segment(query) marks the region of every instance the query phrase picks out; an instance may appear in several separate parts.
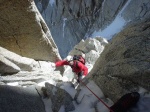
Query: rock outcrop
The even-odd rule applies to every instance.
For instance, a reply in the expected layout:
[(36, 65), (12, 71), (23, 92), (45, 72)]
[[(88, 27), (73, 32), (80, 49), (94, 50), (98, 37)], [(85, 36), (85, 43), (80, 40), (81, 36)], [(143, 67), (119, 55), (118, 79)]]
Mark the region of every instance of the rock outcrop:
[[(13, 63), (11, 64), (9, 64), (10, 66), (12, 65), (12, 66), (14, 69), (13, 65), (12, 64), (19, 67), (20, 70), (18, 71), (33, 71), (40, 68), (39, 65), (40, 64), (33, 59), (25, 57), (23, 57), (19, 55), (4, 48), (0, 47), (0, 56), (4, 58), (0, 59), (0, 62), (2, 62), (6, 65), (9, 65), (7, 64), (8, 60), (10, 63)], [(8, 70), (7, 73), (9, 73), (8, 71), (10, 70), (6, 69)], [(0, 67), (2, 70), (1, 66)], [(4, 67), (3, 69), (5, 69)], [(0, 72), (1, 74), (1, 70)]]
[(35, 5), (33, 0), (20, 0), (16, 2), (15, 0), (1, 0), (0, 5), (0, 21), (1, 25), (0, 30), (0, 46), (5, 48), (22, 56), (32, 58), (36, 60), (46, 60), (55, 61), (59, 59), (61, 59), (60, 58), (57, 47), (56, 46), (53, 40), (50, 32), (47, 26), (42, 17), (38, 11)]
[(16, 65), (4, 57), (5, 56), (0, 55), (0, 74), (11, 74), (18, 73), (20, 70), (20, 68)]
[(115, 100), (123, 94), (133, 91), (138, 91), (139, 87), (142, 87), (150, 91), (150, 74), (149, 76), (150, 71), (149, 66), (150, 68), (150, 60), (149, 62), (150, 56), (150, 36), (149, 38), (150, 32), (150, 20), (149, 18), (145, 20), (138, 23), (139, 24), (134, 24), (130, 25), (126, 28), (120, 33), (116, 35), (117, 36), (111, 40), (113, 41), (109, 43), (105, 48), (105, 49), (101, 55), (101, 56), (95, 64), (90, 74), (91, 75), (93, 76), (93, 80), (97, 83), (104, 93), (104, 94), (108, 95), (111, 99)]
[(54, 112), (58, 112), (63, 104), (64, 106), (64, 110), (65, 112), (69, 112), (75, 110), (75, 109), (74, 105), (72, 101), (73, 101), (73, 99), (70, 95), (69, 93), (68, 93), (64, 90), (48, 83), (45, 83), (46, 91), (46, 92), (51, 99), (52, 101), (52, 109)]

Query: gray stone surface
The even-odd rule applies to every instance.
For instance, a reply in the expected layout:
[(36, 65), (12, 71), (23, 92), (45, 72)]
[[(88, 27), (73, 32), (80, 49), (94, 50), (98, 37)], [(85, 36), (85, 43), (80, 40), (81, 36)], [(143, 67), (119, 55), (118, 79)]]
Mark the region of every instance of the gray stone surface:
[(40, 97), (39, 96), (39, 95), (34, 87), (28, 88), (24, 88), (14, 87), (10, 86), (0, 85), (0, 91), (1, 89), (0, 96), (0, 112), (45, 112), (45, 108), (43, 103)]
[(33, 1), (34, 0), (18, 0), (20, 1), (12, 0), (1, 0), (0, 3), (0, 10), (1, 8), (0, 15), (0, 21), (1, 25), (0, 30), (0, 46), (5, 48), (20, 55), (38, 60), (46, 60), (55, 61), (59, 59), (60, 59), (60, 57), (58, 53), (58, 50), (53, 40), (50, 32), (47, 26), (42, 17), (38, 11)]
[(20, 68), (15, 64), (10, 61), (4, 57), (5, 56), (0, 55), (0, 72), (2, 75), (7, 74), (11, 74), (18, 73), (20, 70)]
[(126, 28), (114, 38), (112, 40), (105, 48), (101, 55), (101, 56), (95, 64), (90, 74), (91, 75), (93, 75), (93, 80), (97, 83), (104, 93), (104, 94), (108, 95), (111, 99), (115, 100), (116, 99), (123, 94), (133, 91), (138, 91), (138, 87), (140, 86), (148, 90), (150, 90), (150, 74), (149, 76), (150, 71), (149, 66), (150, 68), (150, 60), (149, 62), (150, 56), (150, 36), (149, 38), (150, 32), (150, 19), (147, 19), (132, 25), (131, 25)]
[[(18, 66), (20, 70), (21, 69), (23, 71), (32, 71), (36, 69), (37, 69), (41, 68), (39, 67), (39, 63), (37, 62), (33, 59), (25, 57), (23, 57), (19, 55), (4, 48), (0, 47), (0, 55), (4, 57), (5, 59), (6, 60), (7, 60), (14, 64)], [(0, 67), (2, 70), (1, 66)]]
[(130, 21), (131, 20), (142, 19), (146, 17), (149, 17), (150, 13), (150, 1), (148, 0), (143, 0), (145, 1), (141, 0), (135, 0), (137, 1), (131, 0), (130, 4), (128, 6), (124, 11), (122, 14), (122, 16), (123, 16), (125, 20)]
[(72, 101), (73, 101), (72, 97), (68, 94), (70, 93), (68, 93), (64, 90), (60, 88), (56, 87), (55, 86), (48, 83), (45, 83), (45, 85), (47, 93), (50, 97), (52, 101), (52, 108), (53, 112), (58, 112), (63, 104), (64, 106), (65, 112), (69, 112), (74, 110), (75, 108)]

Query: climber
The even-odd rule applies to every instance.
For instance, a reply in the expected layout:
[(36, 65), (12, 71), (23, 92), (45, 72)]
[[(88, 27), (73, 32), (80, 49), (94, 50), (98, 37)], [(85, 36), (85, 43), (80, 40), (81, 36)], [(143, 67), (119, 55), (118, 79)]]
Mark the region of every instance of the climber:
[[(85, 63), (86, 62), (82, 59), (84, 59), (83, 56), (84, 58), (83, 54), (81, 58), (80, 57), (78, 59), (76, 54), (75, 56), (74, 56), (66, 56), (68, 57), (64, 60), (59, 61), (55, 63), (52, 63), (52, 67), (56, 67), (65, 65), (69, 65), (72, 69), (72, 71), (76, 74), (77, 78), (77, 82), (80, 83), (80, 79), (81, 81), (88, 73), (88, 68), (84, 65)], [(81, 59), (81, 62), (80, 60)]]

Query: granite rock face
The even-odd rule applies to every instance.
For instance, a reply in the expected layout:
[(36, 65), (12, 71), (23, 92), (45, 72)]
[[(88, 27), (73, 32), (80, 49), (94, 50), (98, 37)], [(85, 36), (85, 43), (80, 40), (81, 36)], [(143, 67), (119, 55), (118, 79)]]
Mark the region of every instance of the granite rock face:
[(131, 91), (138, 91), (139, 87), (142, 87), (148, 90), (150, 90), (150, 74), (149, 76), (150, 71), (149, 67), (150, 67), (150, 39), (149, 34), (150, 36), (150, 20), (149, 18), (147, 19), (142, 21), (137, 24), (132, 24), (127, 27), (115, 37), (112, 40), (105, 48), (103, 52), (96, 63), (95, 64), (90, 74), (91, 75), (92, 75), (94, 80), (99, 86), (106, 95), (113, 99), (117, 99), (121, 95)]
[(46, 60), (55, 61), (59, 59), (61, 59), (60, 58), (57, 47), (56, 46), (53, 40), (50, 32), (47, 26), (42, 17), (38, 11), (35, 5), (33, 0), (21, 0), (17, 1), (13, 0), (1, 0), (0, 3), (0, 21), (1, 25), (0, 30), (0, 46), (18, 54), (22, 56), (23, 56), (35, 59), (36, 60)]
[(57, 45), (60, 52), (60, 54), (62, 58), (66, 57), (72, 48), (83, 39), (91, 37), (94, 31), (102, 30), (106, 28), (118, 15), (121, 15), (124, 20), (133, 22), (139, 19), (142, 19), (149, 16), (150, 10), (149, 11), (150, 5), (150, 4), (149, 0), (143, 0), (145, 1), (137, 0), (133, 0), (129, 1), (125, 0), (115, 0), (115, 2), (111, 0), (78, 0), (80, 1), (74, 0), (44, 0), (38, 1), (40, 0), (34, 0), (36, 4), (36, 5), (47, 24)]

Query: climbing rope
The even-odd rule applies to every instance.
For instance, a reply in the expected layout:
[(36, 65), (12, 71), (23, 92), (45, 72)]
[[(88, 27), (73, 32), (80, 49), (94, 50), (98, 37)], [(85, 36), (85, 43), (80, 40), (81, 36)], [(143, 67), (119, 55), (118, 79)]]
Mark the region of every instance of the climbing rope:
[(114, 112), (110, 107), (97, 96), (87, 85), (86, 87), (86, 84), (80, 80), (80, 81), (88, 90), (92, 92), (94, 96), (98, 98), (98, 100), (104, 104), (110, 111), (110, 112)]

